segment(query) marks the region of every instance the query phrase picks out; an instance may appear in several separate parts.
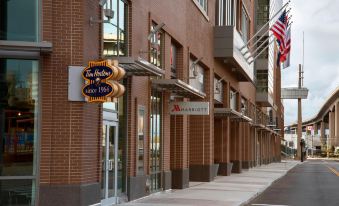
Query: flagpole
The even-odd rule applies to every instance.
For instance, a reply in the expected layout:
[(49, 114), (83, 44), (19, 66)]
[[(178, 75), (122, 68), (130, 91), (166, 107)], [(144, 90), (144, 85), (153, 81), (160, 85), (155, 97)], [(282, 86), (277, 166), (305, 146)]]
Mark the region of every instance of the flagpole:
[[(263, 42), (252, 52), (251, 51), (250, 57), (249, 55), (246, 59), (247, 62), (249, 58), (253, 57), (253, 56), (266, 42), (270, 40), (270, 39), (273, 35), (272, 33), (269, 37), (268, 35), (268, 38)], [(244, 55), (247, 53), (248, 53), (247, 51)]]
[(250, 61), (249, 64), (251, 64), (263, 53), (265, 49), (269, 47), (274, 41), (273, 39), (260, 53), (253, 58), (254, 59)]
[[(245, 53), (242, 54), (245, 55), (250, 52), (253, 48), (260, 40), (264, 38), (267, 32), (269, 32), (269, 29), (263, 33), (260, 37), (260, 38), (256, 40), (253, 44), (254, 45), (251, 45)], [(292, 16), (292, 15), (287, 19), (290, 20)], [(290, 22), (289, 26), (291, 24)]]
[(247, 42), (244, 46), (240, 48), (240, 51), (242, 51), (259, 33), (268, 25), (266, 24), (269, 24), (271, 20), (275, 18), (280, 12), (281, 11), (289, 4), (291, 0), (289, 0), (279, 11), (274, 14), (276, 15), (272, 15), (274, 16), (270, 18), (272, 19), (270, 19), (255, 33)]

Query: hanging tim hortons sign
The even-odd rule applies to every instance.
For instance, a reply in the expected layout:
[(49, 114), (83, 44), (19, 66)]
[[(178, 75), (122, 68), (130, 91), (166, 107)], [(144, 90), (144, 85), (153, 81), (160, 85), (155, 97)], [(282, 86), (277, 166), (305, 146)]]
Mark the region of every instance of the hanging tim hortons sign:
[(85, 81), (85, 85), (82, 90), (82, 93), (85, 97), (86, 101), (91, 102), (111, 102), (115, 98), (117, 98), (123, 95), (125, 90), (124, 86), (117, 82), (124, 77), (125, 73), (124, 69), (118, 66), (118, 61), (104, 60), (106, 61), (90, 61), (87, 67), (83, 70), (82, 75)]

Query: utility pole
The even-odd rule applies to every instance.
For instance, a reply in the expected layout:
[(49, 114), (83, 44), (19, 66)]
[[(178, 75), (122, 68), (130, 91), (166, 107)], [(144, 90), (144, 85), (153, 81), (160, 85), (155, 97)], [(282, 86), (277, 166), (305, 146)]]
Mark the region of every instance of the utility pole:
[[(301, 159), (301, 155), (302, 149), (300, 145), (302, 134), (302, 104), (301, 99), (302, 98), (298, 97), (298, 118), (297, 135), (297, 152), (296, 159), (299, 160)], [(299, 73), (298, 88), (301, 89), (302, 85), (302, 67), (300, 63), (299, 66)]]

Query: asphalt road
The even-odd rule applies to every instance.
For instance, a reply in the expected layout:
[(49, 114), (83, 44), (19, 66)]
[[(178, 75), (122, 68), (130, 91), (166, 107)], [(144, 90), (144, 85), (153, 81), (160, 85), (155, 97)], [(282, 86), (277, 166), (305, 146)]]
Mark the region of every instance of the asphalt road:
[(282, 178), (273, 184), (259, 196), (247, 205), (252, 206), (279, 205), (283, 206), (287, 205), (292, 206), (339, 206), (339, 161), (327, 160), (309, 160), (295, 167), (291, 170)]

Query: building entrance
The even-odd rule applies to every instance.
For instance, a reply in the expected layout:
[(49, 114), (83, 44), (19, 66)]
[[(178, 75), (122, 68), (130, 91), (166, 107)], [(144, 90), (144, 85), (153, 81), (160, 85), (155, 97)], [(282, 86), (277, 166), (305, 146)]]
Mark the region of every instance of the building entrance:
[(118, 198), (122, 191), (122, 156), (121, 158), (122, 153), (119, 149), (118, 140), (118, 122), (103, 121), (103, 125), (102, 148), (102, 168), (101, 191), (101, 198), (102, 196), (101, 204), (102, 206), (115, 204), (119, 202)]

